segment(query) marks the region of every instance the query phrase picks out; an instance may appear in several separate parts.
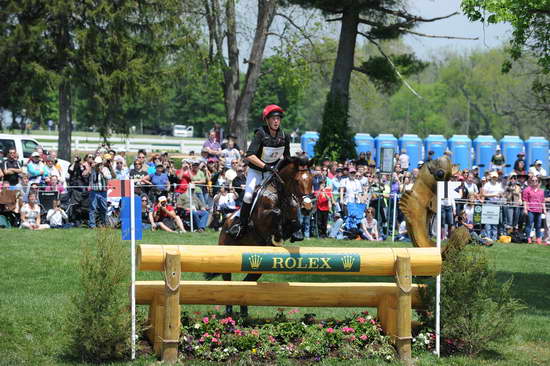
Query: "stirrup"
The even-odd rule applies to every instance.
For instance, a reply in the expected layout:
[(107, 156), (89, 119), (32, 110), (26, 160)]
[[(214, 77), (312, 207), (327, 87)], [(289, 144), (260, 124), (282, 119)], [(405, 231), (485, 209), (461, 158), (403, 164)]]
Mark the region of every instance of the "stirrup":
[(241, 238), (242, 237), (246, 234), (248, 228), (239, 223), (236, 223), (230, 227), (226, 232), (236, 240)]

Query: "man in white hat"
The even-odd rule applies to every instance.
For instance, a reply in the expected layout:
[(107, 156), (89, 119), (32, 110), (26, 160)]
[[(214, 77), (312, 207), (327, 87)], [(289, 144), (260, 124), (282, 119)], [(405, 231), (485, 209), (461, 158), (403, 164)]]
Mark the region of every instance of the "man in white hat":
[(29, 160), (27, 164), (27, 172), (29, 176), (29, 183), (36, 183), (40, 185), (43, 181), (48, 175), (49, 171), (44, 163), (41, 159), (41, 154), (36, 151), (31, 154), (31, 158)]
[[(481, 192), (486, 202), (498, 203), (504, 194), (504, 189), (502, 185), (499, 181), (499, 176), (497, 171), (492, 171), (489, 175), (489, 181), (483, 185)], [(498, 232), (498, 225), (486, 224), (485, 227), (485, 235), (492, 240), (497, 240)]]
[(543, 168), (541, 160), (536, 160), (533, 166), (529, 168), (529, 172), (528, 170), (529, 175), (532, 175), (537, 177), (540, 176), (546, 176), (547, 174), (546, 170)]

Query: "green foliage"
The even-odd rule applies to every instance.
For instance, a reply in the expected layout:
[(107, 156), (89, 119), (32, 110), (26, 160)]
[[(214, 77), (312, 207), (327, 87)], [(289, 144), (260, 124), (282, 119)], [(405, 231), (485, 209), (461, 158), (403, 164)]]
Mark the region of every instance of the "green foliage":
[[(402, 79), (398, 76), (393, 67), (387, 58), (383, 56), (371, 56), (368, 60), (362, 63), (360, 70), (367, 75), (379, 91), (387, 95), (391, 95), (398, 91), (402, 84)], [(396, 69), (404, 77), (419, 73), (427, 67), (428, 63), (420, 61), (412, 54), (402, 54), (389, 56), (394, 64)]]
[[(489, 260), (485, 248), (474, 246), (466, 246), (463, 250), (452, 249), (448, 251), (443, 265), (441, 277), (441, 330), (443, 350), (446, 354), (456, 352), (468, 354), (475, 354), (488, 349), (496, 343), (504, 343), (510, 340), (511, 336), (516, 333), (518, 325), (515, 318), (518, 311), (525, 308), (518, 300), (513, 298), (511, 294), (512, 278), (502, 284), (498, 283), (494, 266)], [(429, 306), (428, 314), (434, 314), (434, 305), (435, 287), (432, 283), (423, 300)]]
[[(513, 60), (517, 60), (521, 58), (526, 48), (538, 58), (538, 62), (545, 74), (550, 72), (550, 3), (546, 0), (462, 0), (462, 8), (466, 16), (472, 21), (477, 21), (491, 23), (505, 22), (510, 23), (513, 28), (512, 38), (510, 42), (509, 54)], [(507, 61), (503, 63), (503, 71), (508, 72), (511, 68), (511, 62)]]
[(95, 238), (89, 238), (83, 242), (84, 246), (80, 266), (79, 289), (72, 295), (72, 308), (66, 319), (66, 328), (71, 337), (69, 348), (69, 353), (79, 360), (94, 362), (101, 362), (124, 358), (128, 354), (130, 342), (130, 314), (128, 310), (128, 288), (129, 262), (127, 258), (127, 249), (116, 236), (120, 235), (116, 231), (105, 229), (98, 229)]
[(329, 94), (324, 108), (323, 119), (323, 123), (321, 129), (319, 142), (315, 145), (315, 158), (328, 158), (332, 160), (343, 160), (356, 157), (355, 149), (355, 145), (352, 138), (352, 133), (348, 126), (348, 106), (339, 101), (338, 98), (334, 98)]

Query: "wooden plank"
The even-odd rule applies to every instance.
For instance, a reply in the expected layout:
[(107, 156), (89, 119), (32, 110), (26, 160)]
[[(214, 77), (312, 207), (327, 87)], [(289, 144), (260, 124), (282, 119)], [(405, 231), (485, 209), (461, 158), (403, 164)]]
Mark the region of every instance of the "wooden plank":
[(395, 272), (395, 262), (398, 255), (408, 254), (411, 259), (411, 267), (413, 275), (422, 276), (434, 276), (440, 273), (441, 267), (441, 255), (438, 248), (340, 248), (318, 247), (277, 247), (237, 246), (153, 245), (141, 244), (138, 248), (138, 269), (146, 271), (162, 271), (166, 252), (174, 250), (180, 251), (182, 272), (244, 273), (284, 273), (291, 274), (306, 273), (310, 274), (365, 275), (393, 276)]
[(411, 311), (411, 300), (412, 280), (410, 260), (409, 255), (400, 255), (397, 257), (396, 270), (396, 280), (398, 288), (397, 305), (397, 325), (396, 344), (400, 360), (406, 365), (412, 365), (411, 344), (412, 337), (411, 328), (411, 320), (412, 316)]
[(180, 272), (180, 255), (178, 251), (173, 253), (167, 253), (166, 257), (165, 270), (164, 302), (165, 306), (164, 316), (163, 333), (162, 361), (169, 363), (176, 363), (178, 358), (178, 348), (180, 332), (180, 307), (179, 303), (181, 270)]
[[(398, 289), (396, 283), (314, 283), (286, 282), (272, 283), (268, 282), (220, 281), (180, 281), (180, 289), (179, 304), (223, 305), (228, 304), (258, 306), (286, 306), (309, 307), (377, 307), (382, 299), (388, 297), (393, 298), (397, 297)], [(140, 305), (149, 305), (157, 293), (163, 293), (164, 281), (136, 281), (136, 303)], [(419, 289), (422, 285), (413, 285), (411, 291), (412, 306), (417, 309), (422, 307)]]

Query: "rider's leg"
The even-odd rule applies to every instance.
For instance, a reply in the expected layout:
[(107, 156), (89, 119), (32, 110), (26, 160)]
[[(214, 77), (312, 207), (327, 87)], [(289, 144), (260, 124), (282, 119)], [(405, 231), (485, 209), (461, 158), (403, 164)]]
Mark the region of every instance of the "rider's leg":
[(228, 231), (230, 235), (237, 239), (245, 235), (248, 229), (249, 216), (251, 209), (254, 190), (257, 184), (261, 181), (262, 177), (262, 173), (253, 169), (248, 170), (247, 178), (243, 200), (238, 218), (234, 221), (234, 225)]

